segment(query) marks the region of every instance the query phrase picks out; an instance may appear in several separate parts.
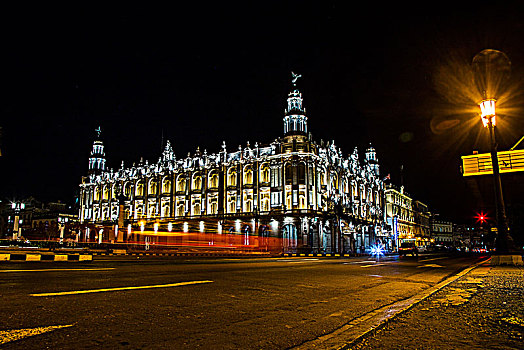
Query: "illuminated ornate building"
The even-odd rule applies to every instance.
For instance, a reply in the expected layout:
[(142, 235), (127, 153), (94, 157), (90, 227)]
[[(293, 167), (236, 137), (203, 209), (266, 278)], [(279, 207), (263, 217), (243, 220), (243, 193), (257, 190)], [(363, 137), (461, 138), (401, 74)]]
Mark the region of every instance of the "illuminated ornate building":
[[(308, 131), (306, 112), (301, 94), (295, 85), (298, 76), (294, 74), (292, 91), (288, 95), (284, 119), (284, 135), (267, 144), (253, 143), (231, 151), (223, 142), (220, 152), (212, 153), (198, 150), (184, 158), (177, 158), (169, 141), (158, 161), (150, 163), (146, 161), (128, 168), (123, 165), (118, 170), (106, 169), (103, 145), (99, 137), (94, 143), (89, 164), (89, 175), (83, 178), (80, 187), (80, 221), (86, 225), (81, 241), (152, 242), (159, 244), (183, 244), (189, 234), (204, 236), (211, 234), (214, 238), (205, 238), (205, 244), (214, 244), (221, 235), (240, 237), (236, 242), (240, 245), (262, 245), (265, 239), (270, 239), (274, 248), (286, 252), (342, 253), (357, 252), (369, 247), (384, 231), (384, 185), (379, 176), (379, 166), (375, 149), (370, 146), (367, 150), (364, 159), (360, 161), (357, 148), (346, 158), (334, 142), (315, 142)], [(117, 224), (121, 227), (111, 231), (106, 228)]]

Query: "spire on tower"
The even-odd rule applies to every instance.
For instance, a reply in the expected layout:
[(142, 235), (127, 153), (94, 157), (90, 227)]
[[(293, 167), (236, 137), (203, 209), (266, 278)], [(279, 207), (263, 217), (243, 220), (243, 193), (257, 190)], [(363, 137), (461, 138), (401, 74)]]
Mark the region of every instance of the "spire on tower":
[(100, 138), (101, 132), (101, 127), (99, 126), (95, 131), (97, 135), (95, 140), (93, 143), (92, 149), (90, 154), (89, 161), (88, 173), (96, 175), (106, 171), (106, 162), (103, 142), (102, 142)]
[(293, 90), (288, 94), (287, 105), (287, 109), (285, 110), (284, 125), (284, 131), (285, 135), (300, 134), (304, 135), (307, 134), (307, 118), (305, 115), (305, 109), (303, 106), (303, 100), (302, 95), (296, 86), (297, 79), (302, 76), (291, 71), (292, 77)]

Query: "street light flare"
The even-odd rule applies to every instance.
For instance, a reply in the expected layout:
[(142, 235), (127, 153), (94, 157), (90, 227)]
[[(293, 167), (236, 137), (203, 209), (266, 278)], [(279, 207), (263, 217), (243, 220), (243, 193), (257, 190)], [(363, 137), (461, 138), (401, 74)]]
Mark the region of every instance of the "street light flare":
[(484, 127), (488, 127), (491, 121), (492, 126), (496, 126), (496, 114), (495, 110), (496, 100), (494, 99), (487, 99), (480, 102), (479, 106), (481, 110), (481, 116), (482, 122)]

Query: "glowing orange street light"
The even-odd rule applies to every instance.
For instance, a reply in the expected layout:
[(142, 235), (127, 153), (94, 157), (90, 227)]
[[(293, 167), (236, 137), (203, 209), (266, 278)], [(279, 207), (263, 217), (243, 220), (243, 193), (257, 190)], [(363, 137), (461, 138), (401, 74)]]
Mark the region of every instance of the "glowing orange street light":
[(496, 117), (495, 108), (496, 100), (492, 99), (487, 99), (482, 101), (481, 101), (479, 105), (481, 110), (481, 118), (484, 127), (489, 127), (491, 123), (492, 126), (496, 126)]

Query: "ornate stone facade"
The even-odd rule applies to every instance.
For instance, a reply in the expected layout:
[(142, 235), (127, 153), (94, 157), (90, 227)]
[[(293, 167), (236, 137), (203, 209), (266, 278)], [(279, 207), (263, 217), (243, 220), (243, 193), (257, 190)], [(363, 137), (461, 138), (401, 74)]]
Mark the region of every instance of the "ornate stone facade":
[[(157, 162), (142, 161), (131, 167), (121, 166), (119, 170), (105, 169), (105, 155), (100, 137), (94, 142), (92, 156), (97, 161), (90, 161), (89, 175), (83, 178), (80, 187), (80, 220), (83, 224), (98, 224), (97, 232), (92, 233), (87, 225), (82, 237), (83, 241), (106, 240), (161, 243), (166, 244), (214, 244), (223, 235), (240, 237), (234, 241), (236, 246), (244, 245), (254, 247), (271, 244), (270, 248), (287, 252), (341, 253), (359, 252), (368, 247), (384, 232), (385, 215), (384, 184), (379, 175), (379, 165), (374, 148), (369, 146), (362, 161), (356, 148), (348, 157), (332, 142), (315, 142), (308, 132), (306, 115), (302, 95), (296, 87), (296, 75), (294, 75), (293, 88), (288, 97), (284, 123), (284, 135), (267, 144), (254, 143), (229, 151), (224, 141), (220, 151), (213, 153), (199, 150), (180, 159), (176, 157), (169, 141)], [(118, 224), (120, 228), (112, 233), (107, 227)], [(96, 168), (96, 164), (103, 164), (104, 168)], [(107, 229), (100, 229), (105, 223)]]

